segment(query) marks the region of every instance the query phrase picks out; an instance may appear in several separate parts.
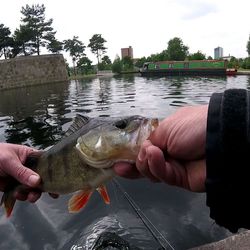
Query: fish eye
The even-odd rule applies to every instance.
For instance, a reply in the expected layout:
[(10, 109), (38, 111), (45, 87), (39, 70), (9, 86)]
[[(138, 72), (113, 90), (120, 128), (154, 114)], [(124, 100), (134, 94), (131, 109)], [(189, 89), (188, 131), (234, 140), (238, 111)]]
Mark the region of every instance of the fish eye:
[(121, 129), (125, 129), (127, 127), (128, 123), (128, 121), (126, 120), (120, 120), (116, 122), (115, 122), (114, 126), (117, 128)]

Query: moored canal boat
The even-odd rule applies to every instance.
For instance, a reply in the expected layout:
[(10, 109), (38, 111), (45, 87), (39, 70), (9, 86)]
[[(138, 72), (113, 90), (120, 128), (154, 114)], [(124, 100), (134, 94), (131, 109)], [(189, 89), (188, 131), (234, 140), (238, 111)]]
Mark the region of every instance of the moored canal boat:
[(168, 61), (152, 62), (148, 62), (144, 63), (143, 68), (139, 70), (142, 76), (175, 76), (173, 75), (182, 76), (189, 76), (187, 75), (194, 76), (226, 76), (227, 72), (227, 60), (193, 60), (191, 61)]

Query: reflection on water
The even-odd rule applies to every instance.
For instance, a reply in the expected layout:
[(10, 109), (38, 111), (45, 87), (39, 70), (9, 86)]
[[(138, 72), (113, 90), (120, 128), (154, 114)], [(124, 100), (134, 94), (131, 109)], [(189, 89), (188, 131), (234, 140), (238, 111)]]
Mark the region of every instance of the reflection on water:
[[(229, 78), (187, 78), (182, 77), (162, 78), (144, 78), (133, 75), (127, 75), (123, 77), (86, 79), (68, 83), (47, 85), (4, 91), (0, 92), (0, 141), (4, 141), (23, 144), (43, 149), (56, 143), (63, 135), (77, 113), (93, 117), (100, 116), (122, 116), (135, 114), (163, 118), (174, 112), (180, 106), (200, 104), (207, 104), (211, 93), (233, 87), (244, 88), (250, 88), (250, 76), (240, 76)], [(96, 238), (104, 231), (115, 232), (133, 245), (143, 249), (158, 249), (160, 246), (119, 190), (111, 183), (107, 184), (111, 199), (111, 206), (106, 206), (98, 195), (95, 193), (84, 210), (77, 214), (69, 214), (67, 210), (67, 203), (71, 195), (65, 195), (54, 201), (46, 194), (35, 204), (18, 202), (11, 219), (7, 220), (1, 208), (0, 213), (0, 232), (1, 236), (0, 249), (90, 249)], [(140, 180), (134, 181), (118, 178), (119, 182), (153, 224), (164, 236), (175, 249), (184, 249), (217, 240), (230, 234), (216, 225), (209, 218), (209, 212), (205, 205), (205, 194), (195, 194), (163, 184), (153, 184), (146, 180)]]

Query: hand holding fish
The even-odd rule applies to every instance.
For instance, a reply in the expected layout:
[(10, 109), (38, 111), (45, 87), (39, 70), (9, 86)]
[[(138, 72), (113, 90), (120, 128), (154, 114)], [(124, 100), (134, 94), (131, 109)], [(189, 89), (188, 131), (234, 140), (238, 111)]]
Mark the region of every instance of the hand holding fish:
[[(40, 182), (40, 178), (38, 174), (23, 165), (28, 155), (29, 155), (36, 150), (26, 146), (18, 145), (7, 143), (0, 143), (0, 191), (5, 191), (9, 184), (16, 180), (22, 184), (32, 188), (36, 188)], [(31, 202), (35, 202), (41, 196), (41, 192), (33, 190), (28, 192), (23, 192), (16, 190), (14, 194), (15, 198), (19, 200), (27, 200)]]
[(151, 135), (149, 139), (144, 142), (137, 157), (136, 167), (125, 163), (116, 164), (115, 171), (118, 175), (130, 178), (135, 178), (140, 176), (144, 176), (156, 182), (165, 182), (169, 184), (181, 187), (192, 191), (199, 192), (205, 191), (206, 166), (205, 161), (205, 151), (206, 133), (207, 113), (208, 107), (204, 105), (205, 106), (189, 107), (180, 108), (177, 112), (163, 120)]

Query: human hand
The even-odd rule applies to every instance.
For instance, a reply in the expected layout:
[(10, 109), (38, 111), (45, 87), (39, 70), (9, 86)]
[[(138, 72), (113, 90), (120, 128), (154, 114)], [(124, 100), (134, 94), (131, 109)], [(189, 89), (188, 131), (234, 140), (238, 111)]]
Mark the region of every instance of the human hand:
[[(6, 188), (14, 182), (17, 181), (27, 187), (25, 188), (16, 189), (14, 193), (15, 198), (22, 201), (27, 200), (31, 202), (35, 202), (41, 197), (41, 192), (38, 188), (41, 180), (39, 175), (35, 172), (28, 168), (23, 165), (27, 157), (36, 150), (26, 146), (7, 143), (0, 143), (0, 191), (4, 192)], [(57, 198), (59, 196), (55, 194), (50, 194), (53, 198)]]
[(14, 195), (16, 199), (21, 200), (27, 200), (31, 202), (37, 201), (41, 197), (41, 192), (37, 188), (40, 183), (40, 176), (36, 173), (23, 165), (26, 159), (31, 153), (35, 151), (35, 150), (31, 148), (26, 146), (7, 143), (0, 143), (0, 191), (4, 192), (7, 186), (14, 181), (14, 179), (28, 187), (32, 188), (30, 189), (15, 190)]
[(144, 142), (137, 157), (136, 166), (132, 166), (126, 163), (119, 163), (114, 166), (115, 172), (121, 176), (131, 178), (137, 178), (141, 176), (147, 177), (156, 182), (165, 182), (171, 185), (175, 185), (189, 190), (198, 192), (205, 191), (206, 168), (205, 159), (206, 129), (208, 105), (203, 106), (185, 107), (181, 108), (175, 113), (162, 121), (159, 126), (151, 135), (148, 140)]

